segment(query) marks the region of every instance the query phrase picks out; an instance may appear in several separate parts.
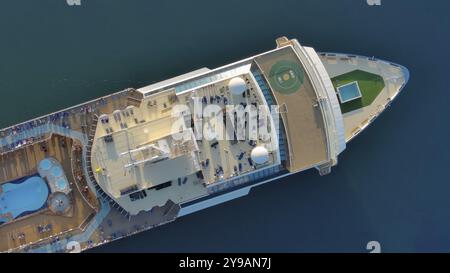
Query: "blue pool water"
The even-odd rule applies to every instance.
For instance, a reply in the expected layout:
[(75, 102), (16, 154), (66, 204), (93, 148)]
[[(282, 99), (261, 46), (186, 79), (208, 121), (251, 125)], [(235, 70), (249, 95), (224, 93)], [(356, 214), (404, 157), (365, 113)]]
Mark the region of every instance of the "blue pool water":
[(354, 82), (338, 87), (339, 96), (342, 103), (356, 99), (360, 97), (361, 97), (361, 95), (357, 82)]
[(51, 168), (52, 164), (51, 160), (49, 159), (43, 159), (39, 164), (40, 168), (45, 171), (47, 171)]
[(58, 177), (62, 176), (63, 172), (61, 168), (62, 167), (57, 166), (53, 166), (51, 169), (51, 173), (54, 177)]
[[(27, 177), (11, 182), (2, 185), (2, 191), (0, 194), (0, 214), (11, 213), (14, 219), (32, 212), (39, 210), (45, 206), (49, 191), (47, 184), (41, 177), (35, 175)], [(0, 218), (0, 223), (7, 220), (4, 218)]]
[(68, 185), (66, 184), (68, 184), (66, 179), (64, 178), (59, 178), (60, 179), (56, 180), (56, 183), (55, 184), (57, 188), (59, 191), (63, 191), (66, 190), (66, 189)]

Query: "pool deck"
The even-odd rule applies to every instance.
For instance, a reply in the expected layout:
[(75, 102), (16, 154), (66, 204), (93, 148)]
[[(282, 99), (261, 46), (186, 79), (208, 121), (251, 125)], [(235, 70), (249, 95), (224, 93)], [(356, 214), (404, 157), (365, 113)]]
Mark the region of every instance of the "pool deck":
[[(79, 191), (75, 190), (72, 193), (73, 207), (71, 217), (52, 215), (47, 209), (19, 218), (12, 222), (4, 224), (0, 226), (0, 252), (19, 247), (21, 245), (38, 241), (47, 237), (78, 228), (88, 216), (95, 212), (84, 200)], [(43, 159), (50, 156), (58, 160), (62, 165), (71, 184), (73, 183), (70, 154), (71, 152), (71, 140), (62, 136), (53, 135), (53, 137), (25, 148), (8, 153), (0, 156), (0, 184), (10, 181), (32, 174), (37, 173), (37, 164)], [(38, 226), (46, 226), (50, 224), (52, 227), (50, 231), (38, 233)], [(47, 152), (40, 148), (44, 142), (47, 148)], [(64, 138), (66, 143), (64, 148), (61, 144)]]
[[(37, 173), (37, 164), (46, 157), (51, 156), (57, 158), (61, 162), (70, 160), (70, 148), (68, 144), (66, 148), (62, 147), (59, 142), (64, 138), (55, 136), (34, 145), (26, 146), (28, 147), (13, 152), (0, 155), (0, 184), (9, 181), (36, 173)], [(47, 152), (40, 148), (44, 145), (48, 148)]]
[[(72, 191), (70, 195), (72, 206), (70, 213), (63, 216), (56, 215), (48, 209), (44, 209), (0, 226), (0, 252), (66, 252), (65, 245), (69, 240), (78, 240), (83, 250), (93, 246), (166, 223), (174, 220), (179, 210), (179, 206), (171, 202), (159, 207), (154, 207), (153, 211), (135, 216), (132, 223), (118, 206), (108, 204), (106, 200), (99, 200), (98, 192), (93, 191), (95, 182), (85, 175), (88, 171), (83, 163), (89, 152), (88, 148), (92, 124), (97, 120), (95, 116), (103, 114), (109, 114), (118, 109), (123, 109), (131, 105), (139, 105), (140, 99), (139, 95), (130, 88), (113, 94), (78, 105), (73, 107), (0, 130), (0, 184), (15, 180), (22, 177), (37, 173), (37, 168), (40, 161), (45, 158), (51, 157), (60, 162), (71, 186)], [(37, 231), (48, 226), (52, 227), (42, 232)]]

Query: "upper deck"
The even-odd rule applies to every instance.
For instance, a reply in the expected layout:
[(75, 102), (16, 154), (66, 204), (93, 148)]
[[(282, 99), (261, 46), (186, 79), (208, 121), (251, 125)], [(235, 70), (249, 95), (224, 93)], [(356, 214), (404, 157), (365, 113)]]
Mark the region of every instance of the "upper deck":
[(219, 82), (223, 79), (244, 73), (250, 68), (252, 72), (249, 78), (254, 86), (262, 93), (266, 104), (278, 106), (282, 123), (280, 124), (287, 145), (285, 153), (287, 154), (286, 167), (293, 173), (323, 164), (337, 164), (337, 155), (345, 149), (345, 137), (343, 119), (338, 100), (328, 74), (314, 49), (301, 46), (296, 39), (289, 40), (283, 37), (277, 40), (278, 48), (213, 70), (203, 69), (194, 74), (189, 73), (164, 82), (166, 84), (157, 84), (139, 89), (147, 96), (159, 91), (173, 88), (178, 93), (189, 91)]
[[(209, 186), (280, 163), (276, 130), (268, 130), (268, 135), (250, 139), (249, 135), (250, 127), (265, 124), (274, 129), (273, 121), (265, 115), (253, 116), (241, 124), (233, 117), (235, 106), (268, 106), (266, 101), (250, 70), (250, 64), (241, 64), (234, 68), (211, 76), (217, 81), (200, 80), (196, 82), (203, 85), (182, 83), (178, 86), (166, 88), (146, 95), (140, 104), (100, 116), (97, 125), (92, 147), (92, 166), (96, 180), (105, 191), (125, 209), (133, 215), (156, 206), (161, 206), (168, 200), (180, 203), (207, 195)], [(262, 164), (257, 164), (251, 160), (251, 153), (255, 147), (264, 147), (268, 152), (266, 161)], [(234, 94), (231, 89), (232, 81), (237, 79), (241, 80), (242, 94)], [(212, 131), (219, 134), (212, 138), (207, 138), (207, 131)], [(242, 139), (235, 139), (237, 131), (241, 131), (245, 134)], [(183, 140), (175, 140), (179, 134), (184, 134)], [(206, 114), (211, 111), (211, 115)]]
[(255, 59), (256, 63), (260, 69), (270, 87), (276, 103), (279, 107), (285, 130), (287, 142), (289, 148), (287, 166), (289, 170), (294, 171), (303, 170), (323, 163), (329, 160), (326, 131), (324, 123), (323, 114), (318, 103), (318, 98), (306, 71), (290, 45), (272, 53), (260, 56)]
[[(291, 172), (296, 172), (314, 167), (330, 166), (335, 164), (338, 153), (342, 151), (342, 140), (337, 138), (342, 132), (342, 116), (330, 107), (336, 100), (335, 92), (329, 92), (321, 83), (330, 79), (317, 71), (317, 54), (313, 51), (307, 52), (294, 40), (283, 40), (276, 49), (214, 70), (203, 69), (140, 89), (144, 99), (138, 104), (100, 116), (93, 141), (92, 158), (92, 167), (99, 185), (126, 210), (134, 214), (163, 204), (169, 199), (179, 204), (206, 195), (210, 187), (260, 170), (281, 164)], [(236, 111), (238, 105), (248, 110), (252, 108), (277, 106), (276, 112), (252, 115), (250, 111), (244, 114), (245, 122), (239, 123)], [(256, 165), (253, 150), (263, 151), (264, 162)], [(173, 136), (182, 133), (190, 136), (182, 141), (172, 141)], [(267, 126), (265, 135), (260, 134), (261, 125)], [(217, 135), (209, 139), (205, 134), (212, 131)], [(251, 130), (256, 130), (256, 138), (251, 138)], [(239, 139), (241, 130), (244, 138)]]

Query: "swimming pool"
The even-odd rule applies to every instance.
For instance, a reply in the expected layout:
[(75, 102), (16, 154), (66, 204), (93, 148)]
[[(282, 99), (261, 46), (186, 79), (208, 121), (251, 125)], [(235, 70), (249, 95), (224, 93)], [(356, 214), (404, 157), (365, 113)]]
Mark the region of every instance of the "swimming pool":
[(355, 81), (341, 86), (336, 89), (338, 89), (338, 93), (341, 103), (343, 103), (354, 100), (362, 97), (359, 87), (358, 82)]
[(63, 192), (67, 189), (68, 185), (68, 183), (66, 179), (64, 178), (58, 178), (60, 179), (56, 180), (55, 185), (58, 190), (62, 192)]
[(44, 159), (39, 163), (39, 167), (43, 170), (46, 171), (50, 170), (50, 169), (52, 166), (53, 165), (50, 159), (48, 158)]
[(45, 207), (49, 193), (49, 189), (45, 181), (39, 175), (34, 175), (10, 182), (1, 185), (0, 202), (0, 223), (12, 220), (3, 215), (9, 214), (13, 220), (14, 219), (39, 210)]
[(58, 192), (62, 192), (68, 194), (71, 190), (70, 184), (68, 180), (64, 170), (60, 162), (54, 158), (50, 157), (41, 160), (38, 164), (38, 172), (39, 176), (45, 179), (49, 187), (51, 193)]
[(51, 173), (55, 178), (60, 177), (63, 175), (63, 172), (61, 167), (56, 165), (52, 167), (50, 171)]

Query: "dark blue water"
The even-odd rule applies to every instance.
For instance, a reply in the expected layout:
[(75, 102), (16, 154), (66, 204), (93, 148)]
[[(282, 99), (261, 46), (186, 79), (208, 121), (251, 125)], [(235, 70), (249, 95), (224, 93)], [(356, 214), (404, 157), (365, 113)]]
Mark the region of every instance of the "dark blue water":
[(0, 128), (8, 125), (129, 87), (138, 87), (205, 66), (212, 68), (274, 48), (276, 37), (284, 35), (297, 38), (302, 44), (310, 45), (321, 51), (345, 52), (378, 57), (405, 65), (411, 71), (411, 79), (404, 92), (371, 128), (353, 141), (339, 159), (339, 164), (329, 176), (321, 177), (314, 171), (303, 173), (254, 189), (249, 196), (179, 219), (175, 222), (144, 233), (97, 248), (91, 252), (160, 252), (197, 251), (316, 252), (347, 251), (366, 252), (367, 241), (380, 241), (382, 252), (450, 251), (450, 182), (448, 178), (450, 123), (449, 55), (450, 43), (450, 2), (442, 0), (431, 1), (413, 0), (382, 0), (381, 7), (369, 7), (364, 0), (252, 1), (165, 1), (83, 0), (81, 7), (68, 7), (64, 0), (2, 0), (0, 8)]

